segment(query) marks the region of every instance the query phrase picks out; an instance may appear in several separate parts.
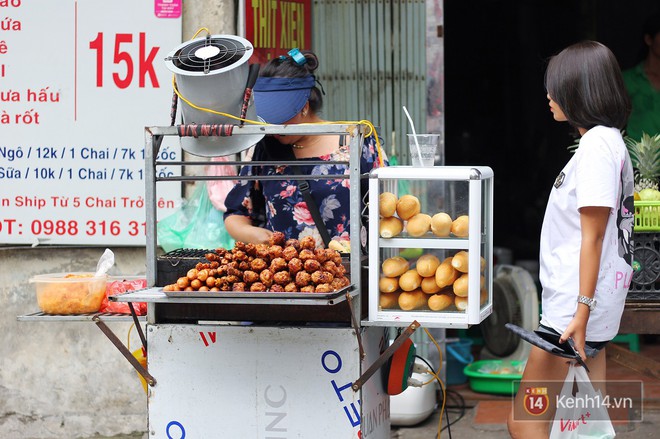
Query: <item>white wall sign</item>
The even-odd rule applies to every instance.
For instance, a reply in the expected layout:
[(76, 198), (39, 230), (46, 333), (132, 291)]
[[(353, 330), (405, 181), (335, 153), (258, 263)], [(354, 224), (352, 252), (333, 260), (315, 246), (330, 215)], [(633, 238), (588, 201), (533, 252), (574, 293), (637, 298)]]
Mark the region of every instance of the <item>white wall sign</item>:
[[(157, 4), (173, 2), (150, 0), (0, 0), (0, 164), (0, 244), (145, 245), (144, 176), (144, 127), (169, 125), (172, 93), (171, 75), (162, 60), (171, 49), (181, 43), (181, 14), (164, 14)], [(168, 214), (181, 202), (180, 183), (159, 184), (159, 218)], [(178, 138), (164, 139), (162, 150), (164, 160), (181, 160)], [(160, 171), (173, 173), (165, 166)]]

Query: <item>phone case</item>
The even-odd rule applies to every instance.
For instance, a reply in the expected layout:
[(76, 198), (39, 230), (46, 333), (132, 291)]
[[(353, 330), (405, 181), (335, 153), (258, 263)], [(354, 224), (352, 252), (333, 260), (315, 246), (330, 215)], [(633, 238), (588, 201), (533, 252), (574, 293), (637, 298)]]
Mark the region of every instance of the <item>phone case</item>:
[(570, 340), (561, 344), (559, 341), (559, 336), (536, 331), (532, 332), (511, 323), (506, 323), (505, 327), (524, 340), (554, 355), (575, 360), (589, 373), (589, 370), (585, 363), (572, 344)]

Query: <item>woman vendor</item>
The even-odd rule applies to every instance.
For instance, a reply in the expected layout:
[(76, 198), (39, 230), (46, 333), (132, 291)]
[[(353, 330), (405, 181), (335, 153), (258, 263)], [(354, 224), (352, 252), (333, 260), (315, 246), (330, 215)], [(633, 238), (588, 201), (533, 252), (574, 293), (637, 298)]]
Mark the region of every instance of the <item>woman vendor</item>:
[[(330, 180), (326, 179), (307, 180), (315, 206), (308, 206), (297, 180), (287, 177), (293, 175), (306, 175), (349, 174), (348, 165), (318, 164), (319, 161), (349, 161), (349, 146), (342, 135), (269, 135), (256, 145), (251, 161), (293, 160), (318, 163), (299, 166), (246, 165), (241, 169), (240, 176), (281, 175), (283, 180), (241, 180), (230, 192), (225, 201), (227, 210), (224, 216), (226, 230), (235, 240), (250, 243), (267, 243), (274, 230), (283, 232), (287, 239), (301, 239), (307, 236), (314, 236), (318, 248), (325, 244), (309, 209), (317, 208), (328, 236), (335, 240), (349, 240), (349, 179)], [(322, 92), (315, 86), (318, 82), (313, 74), (319, 64), (315, 54), (294, 49), (287, 55), (270, 60), (262, 69), (253, 89), (254, 101), (258, 117), (270, 124), (284, 124), (321, 123), (325, 122), (319, 115), (322, 105)], [(365, 137), (362, 147), (360, 166), (363, 174), (380, 165), (374, 136)], [(363, 198), (366, 191), (366, 183), (362, 192)]]

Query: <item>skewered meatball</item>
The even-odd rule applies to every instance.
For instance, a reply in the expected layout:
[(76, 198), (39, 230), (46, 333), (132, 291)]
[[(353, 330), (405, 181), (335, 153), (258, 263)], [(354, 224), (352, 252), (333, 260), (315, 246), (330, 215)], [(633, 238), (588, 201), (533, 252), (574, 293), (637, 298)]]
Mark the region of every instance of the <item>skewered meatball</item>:
[(228, 275), (224, 277), (226, 283), (232, 284), (236, 282), (240, 282), (242, 278), (242, 276), (232, 275)]
[(272, 292), (284, 292), (284, 287), (281, 285), (277, 284), (274, 284), (268, 289)]
[(294, 282), (290, 282), (284, 287), (285, 292), (297, 292), (298, 290), (298, 288)]
[(307, 285), (309, 286), (305, 286), (300, 289), (300, 292), (307, 293), (314, 293), (315, 291), (315, 286), (311, 285)]
[(316, 258), (320, 263), (324, 263), (328, 258), (327, 253), (324, 251), (327, 250), (322, 248), (318, 248), (314, 250), (314, 253)]
[(307, 249), (304, 249), (300, 250), (299, 255), (298, 257), (303, 261), (310, 259), (315, 259), (315, 256), (313, 250)]
[(288, 239), (285, 244), (285, 247), (289, 247), (290, 246), (294, 248), (298, 251), (300, 250), (300, 243), (297, 239), (291, 238), (292, 239)]
[(281, 246), (285, 244), (286, 238), (284, 234), (284, 233), (277, 231), (275, 232), (273, 232), (273, 233), (269, 239), (269, 244), (272, 246), (276, 245)]
[(300, 240), (300, 247), (303, 249), (307, 249), (312, 250), (316, 248), (316, 242), (313, 236), (306, 236)]
[(334, 280), (334, 276), (330, 273), (325, 271), (318, 270), (313, 273), (312, 274), (311, 278), (313, 283), (318, 285), (319, 284), (329, 284)]
[(206, 282), (205, 282), (207, 287), (210, 288), (211, 288), (215, 287), (216, 279), (216, 278), (212, 276), (208, 276), (210, 277), (207, 277)]
[(339, 290), (349, 285), (350, 281), (345, 277), (335, 277), (331, 283), (332, 288), (335, 290)]
[(289, 272), (287, 271), (278, 271), (280, 272), (276, 272), (273, 276), (273, 279), (276, 284), (285, 285), (286, 285), (291, 282), (291, 276)]
[(238, 270), (239, 270), (243, 271), (248, 270), (250, 266), (248, 261), (242, 261), (239, 263)]
[(245, 250), (244, 250), (248, 256), (256, 256), (256, 245), (252, 243), (248, 243), (245, 247)]
[(282, 257), (283, 248), (279, 245), (271, 245), (269, 248), (269, 256), (271, 259), (278, 258)]
[(234, 254), (233, 259), (235, 261), (242, 261), (247, 260), (248, 254), (241, 250), (235, 250), (233, 254)]
[(333, 291), (333, 290), (330, 284), (326, 283), (323, 283), (316, 286), (315, 291), (317, 293), (328, 293)]
[(334, 275), (338, 274), (337, 273), (336, 271), (337, 267), (332, 261), (326, 261), (322, 266), (325, 272), (326, 271), (331, 273)]
[(260, 272), (259, 277), (261, 281), (266, 287), (270, 287), (272, 285), (273, 281), (273, 274), (269, 269), (265, 269)]
[(205, 253), (205, 258), (209, 261), (216, 261), (220, 259), (219, 255), (218, 255), (215, 253), (207, 253), (206, 255)]
[(243, 272), (243, 281), (248, 284), (250, 284), (258, 281), (259, 279), (259, 274), (254, 271), (248, 270)]
[(292, 258), (288, 263), (288, 268), (291, 275), (295, 275), (296, 274), (303, 269), (303, 265), (302, 261), (298, 258)]
[(321, 268), (321, 264), (315, 259), (307, 259), (306, 261), (305, 259), (303, 266), (306, 271), (310, 273), (314, 273), (315, 272)]
[(257, 244), (256, 247), (256, 255), (254, 255), (258, 258), (267, 259), (268, 257), (268, 252), (269, 246), (265, 244)]
[(280, 271), (285, 270), (288, 268), (287, 261), (283, 258), (279, 257), (272, 260), (270, 265), (270, 269), (272, 272), (276, 272)]
[(296, 274), (295, 282), (297, 286), (302, 287), (308, 285), (311, 281), (311, 274), (308, 273), (304, 271), (301, 271)]
[(259, 282), (254, 282), (250, 287), (250, 291), (253, 292), (263, 292), (267, 291), (267, 288), (263, 283)]
[(284, 248), (282, 252), (282, 256), (287, 262), (296, 257), (298, 257), (298, 249), (297, 251), (295, 247), (292, 246), (288, 246)]
[(233, 276), (237, 276), (241, 277), (244, 270), (240, 270), (239, 268), (235, 268), (231, 266), (228, 266), (226, 270), (226, 275)]
[(257, 272), (261, 272), (263, 270), (268, 267), (268, 265), (264, 259), (260, 258), (256, 258), (250, 263), (250, 267), (253, 271)]
[(234, 291), (241, 292), (246, 291), (246, 284), (243, 282), (235, 282), (232, 286), (232, 291)]

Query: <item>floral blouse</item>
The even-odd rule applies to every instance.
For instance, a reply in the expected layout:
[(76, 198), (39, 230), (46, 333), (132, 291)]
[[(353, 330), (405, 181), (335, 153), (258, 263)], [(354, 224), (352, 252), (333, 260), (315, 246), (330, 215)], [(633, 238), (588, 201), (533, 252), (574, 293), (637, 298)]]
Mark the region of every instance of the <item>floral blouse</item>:
[[(302, 194), (299, 190), (297, 179), (287, 179), (287, 175), (348, 175), (350, 166), (341, 164), (311, 164), (299, 166), (270, 166), (244, 165), (239, 175), (282, 175), (284, 180), (240, 180), (228, 194), (225, 203), (227, 210), (224, 216), (237, 215), (248, 216), (255, 219), (256, 213), (253, 208), (251, 194), (258, 182), (265, 199), (265, 229), (283, 232), (287, 239), (291, 238), (300, 239), (309, 235), (313, 236), (319, 245), (323, 242)], [(346, 179), (333, 180), (322, 179), (320, 180), (307, 180), (312, 196), (316, 203), (331, 238), (348, 240), (350, 231), (349, 196), (350, 181)], [(362, 150), (360, 168), (362, 173), (366, 173), (379, 166), (379, 162), (374, 137), (365, 138)], [(311, 161), (349, 161), (349, 146), (340, 146), (336, 152), (319, 157), (295, 159), (300, 162)], [(366, 193), (366, 182), (361, 193), (363, 200)]]

